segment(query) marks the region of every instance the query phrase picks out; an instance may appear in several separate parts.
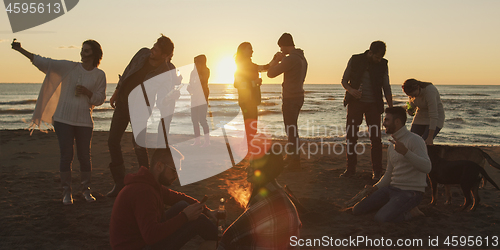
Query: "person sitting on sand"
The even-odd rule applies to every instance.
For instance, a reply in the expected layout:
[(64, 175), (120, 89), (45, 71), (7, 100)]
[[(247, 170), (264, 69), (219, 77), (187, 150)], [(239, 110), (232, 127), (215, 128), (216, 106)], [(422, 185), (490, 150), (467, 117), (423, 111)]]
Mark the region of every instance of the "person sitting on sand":
[(94, 40), (87, 40), (82, 43), (81, 53), (81, 63), (63, 60), (56, 60), (35, 55), (21, 47), (21, 43), (13, 41), (12, 48), (25, 56), (40, 70), (46, 74), (44, 81), (41, 88), (31, 122), (30, 130), (37, 127), (41, 129), (44, 124), (52, 124), (58, 139), (60, 151), (60, 162), (59, 166), (61, 183), (63, 190), (63, 204), (68, 205), (73, 204), (72, 189), (71, 185), (72, 181), (71, 172), (75, 144), (80, 165), (81, 185), (82, 194), (87, 202), (92, 202), (96, 200), (92, 195), (90, 190), (92, 166), (91, 155), (91, 145), (94, 123), (92, 117), (93, 107), (102, 105), (106, 97), (106, 77), (104, 72), (98, 68), (103, 54), (100, 44)]
[(408, 79), (402, 84), (403, 91), (408, 95), (409, 99), (407, 111), (412, 115), (415, 113), (412, 123), (410, 131), (419, 135), (424, 139), (427, 145), (432, 145), (434, 139), (443, 127), (445, 119), (445, 114), (442, 102), (441, 103), (440, 95), (437, 89), (432, 83), (419, 81), (415, 79)]
[(394, 140), (390, 140), (393, 144), (388, 147), (387, 154), (387, 168), (385, 174), (373, 187), (367, 186), (369, 195), (355, 205), (352, 210), (353, 215), (359, 215), (378, 210), (375, 216), (375, 220), (382, 222), (398, 222), (410, 219), (415, 215), (412, 211), (420, 212), (417, 207), (421, 201), (427, 185), (426, 178), (431, 169), (431, 162), (428, 156), (425, 142), (421, 137), (407, 130), (405, 126), (407, 118), (405, 109), (401, 107), (394, 107), (385, 109), (386, 114), (383, 124), (386, 129), (386, 134), (391, 134)]
[(278, 183), (276, 179), (284, 168), (284, 162), (281, 154), (269, 153), (258, 159), (251, 160), (251, 163), (247, 170), (247, 180), (252, 184), (252, 191), (246, 211), (234, 222), (230, 225), (221, 238), (218, 248), (219, 250), (230, 249), (290, 249), (290, 237), (295, 236), (300, 239), (300, 232), (301, 222), (294, 204), (292, 203), (283, 189)]
[[(207, 216), (214, 218), (216, 211), (211, 210), (205, 205), (182, 193), (174, 191), (166, 187), (178, 178), (174, 161), (179, 165), (183, 157), (178, 151), (172, 148), (166, 149), (157, 149), (153, 154), (150, 168), (141, 167), (137, 173), (126, 175), (125, 180), (125, 186), (118, 195), (113, 206), (110, 223), (110, 243), (113, 249), (143, 249), (148, 246), (154, 249), (179, 249), (193, 237), (199, 234), (209, 244), (215, 245), (217, 238), (217, 229)], [(164, 204), (172, 206), (164, 212)]]

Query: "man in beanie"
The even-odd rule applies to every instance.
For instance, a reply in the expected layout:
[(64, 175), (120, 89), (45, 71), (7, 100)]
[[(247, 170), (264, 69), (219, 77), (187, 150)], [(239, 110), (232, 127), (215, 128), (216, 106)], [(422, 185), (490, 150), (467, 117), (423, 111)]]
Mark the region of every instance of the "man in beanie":
[(284, 73), (284, 79), (282, 85), (282, 109), (285, 128), (288, 138), (286, 153), (287, 154), (286, 161), (289, 163), (288, 168), (300, 168), (300, 160), (299, 139), (297, 122), (300, 111), (304, 101), (304, 91), (303, 86), (307, 71), (308, 64), (304, 54), (303, 50), (295, 48), (292, 36), (288, 33), (284, 33), (279, 39), (278, 42), (281, 52), (276, 53), (270, 64), (267, 74), (268, 77), (273, 78), (278, 76)]
[(386, 50), (386, 44), (381, 41), (375, 41), (371, 43), (370, 48), (361, 54), (353, 55), (349, 61), (346, 68), (341, 82), (346, 92), (343, 106), (347, 106), (346, 139), (346, 145), (347, 167), (345, 172), (339, 177), (355, 177), (357, 161), (357, 144), (359, 127), (365, 117), (371, 142), (371, 157), (373, 172), (373, 180), (378, 181), (382, 175), (382, 164), (381, 121), (381, 115), (384, 111), (384, 104), (383, 97), (384, 95), (389, 107), (393, 107), (392, 94), (389, 82), (388, 67), (388, 62), (384, 57)]
[(290, 237), (300, 238), (300, 231), (301, 223), (296, 209), (281, 186), (277, 183), (276, 179), (283, 170), (284, 164), (281, 154), (274, 154), (272, 150), (260, 158), (252, 160), (250, 165), (247, 169), (247, 179), (251, 184), (251, 195), (246, 210), (225, 232), (220, 241), (218, 250), (231, 249), (290, 249)]

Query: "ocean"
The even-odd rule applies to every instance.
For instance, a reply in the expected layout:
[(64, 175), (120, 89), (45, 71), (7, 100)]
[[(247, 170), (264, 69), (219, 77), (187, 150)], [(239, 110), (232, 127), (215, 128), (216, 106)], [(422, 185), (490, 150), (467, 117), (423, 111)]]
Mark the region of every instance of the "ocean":
[[(446, 118), (444, 127), (435, 139), (435, 144), (468, 145), (487, 145), (500, 146), (500, 140), (500, 85), (479, 86), (475, 85), (437, 85), (444, 106)], [(305, 101), (299, 117), (299, 133), (302, 140), (332, 142), (345, 140), (346, 110), (343, 106), (344, 89), (338, 84), (305, 84)], [(0, 129), (5, 130), (25, 129), (33, 111), (41, 84), (18, 84), (0, 83)], [(281, 84), (265, 84), (261, 86), (262, 98), (262, 104), (259, 108), (259, 130), (270, 134), (274, 137), (280, 139), (286, 138), (283, 127), (283, 121), (281, 111)], [(212, 113), (214, 118), (207, 118), (212, 130), (216, 129), (217, 125), (221, 120), (230, 119), (234, 113), (238, 111), (237, 102), (237, 92), (231, 84), (210, 84), (210, 95), (209, 99)], [(189, 105), (189, 95), (183, 89), (181, 98), (176, 104), (176, 113), (173, 118), (170, 132), (174, 134), (193, 134)], [(107, 84), (107, 101), (102, 105), (94, 109), (94, 131), (109, 131), (113, 108), (109, 105), (109, 100), (117, 84)], [(402, 92), (400, 85), (392, 85), (394, 105), (404, 106), (408, 97)], [(363, 122), (360, 135), (360, 141), (369, 142), (365, 132), (367, 127)], [(213, 136), (220, 136), (217, 131), (213, 131)], [(406, 125), (409, 129), (411, 122), (411, 117)], [(383, 139), (387, 144), (387, 135)], [(131, 131), (130, 125), (127, 131)]]

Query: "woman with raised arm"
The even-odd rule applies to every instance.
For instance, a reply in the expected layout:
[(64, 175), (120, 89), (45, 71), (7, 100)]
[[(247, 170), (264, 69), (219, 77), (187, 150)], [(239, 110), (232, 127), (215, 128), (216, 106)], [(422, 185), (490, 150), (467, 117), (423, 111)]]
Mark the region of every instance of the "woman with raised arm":
[(440, 95), (437, 89), (432, 83), (419, 81), (415, 79), (408, 79), (403, 83), (402, 88), (406, 95), (408, 95), (409, 99), (407, 110), (410, 115), (414, 115), (411, 127), (411, 132), (418, 134), (424, 139), (427, 145), (432, 145), (434, 139), (443, 127), (445, 119), (445, 115), (443, 105), (440, 98)]
[(236, 65), (237, 67), (234, 78), (234, 86), (238, 91), (238, 103), (243, 113), (248, 149), (248, 153), (251, 154), (252, 150), (251, 142), (257, 131), (258, 111), (258, 107), (261, 103), (261, 94), (260, 87), (262, 84), (262, 80), (259, 76), (259, 72), (267, 71), (269, 64), (265, 65), (258, 65), (252, 62), (251, 58), (253, 54), (253, 50), (252, 45), (248, 42), (243, 42), (238, 46), (235, 58)]
[(78, 159), (80, 163), (81, 181), (81, 193), (87, 202), (94, 202), (95, 200), (90, 191), (91, 175), (92, 166), (91, 161), (91, 143), (93, 128), (92, 110), (96, 106), (103, 104), (105, 100), (106, 82), (105, 72), (97, 68), (101, 61), (103, 52), (99, 43), (93, 40), (87, 40), (83, 42), (80, 54), (82, 62), (76, 62), (64, 60), (56, 60), (39, 56), (27, 51), (14, 38), (12, 48), (29, 58), (33, 64), (46, 75), (39, 94), (31, 122), (30, 130), (37, 128), (43, 130), (42, 125), (52, 124), (58, 139), (60, 150), (60, 163), (59, 167), (62, 187), (63, 187), (63, 204), (68, 205), (73, 204), (71, 184), (71, 166), (73, 159), (73, 145), (76, 144)]

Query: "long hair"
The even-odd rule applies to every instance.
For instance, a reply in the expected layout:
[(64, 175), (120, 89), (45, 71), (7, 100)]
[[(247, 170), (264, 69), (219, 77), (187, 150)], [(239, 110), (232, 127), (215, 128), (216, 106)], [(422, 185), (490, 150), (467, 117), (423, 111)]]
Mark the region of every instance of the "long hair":
[(413, 79), (408, 79), (404, 82), (402, 87), (404, 92), (408, 95), (410, 93), (418, 89), (418, 87), (423, 88), (427, 87), (428, 86), (433, 84), (429, 82), (424, 82), (411, 78)]
[(197, 68), (207, 68), (206, 62), (207, 64), (207, 59), (205, 55), (204, 54), (200, 54), (202, 55), (199, 55), (195, 57), (194, 58), (194, 62)]
[(102, 49), (100, 45), (97, 41), (89, 39), (83, 42), (82, 45), (86, 44), (90, 46), (92, 50), (94, 58), (93, 61), (93, 65), (94, 67), (98, 67), (102, 58), (103, 54), (103, 53)]
[(245, 56), (243, 52), (248, 46), (250, 46), (252, 45), (248, 42), (243, 42), (238, 46), (237, 51), (235, 57), (235, 61), (237, 65), (242, 62), (250, 59), (250, 58)]

